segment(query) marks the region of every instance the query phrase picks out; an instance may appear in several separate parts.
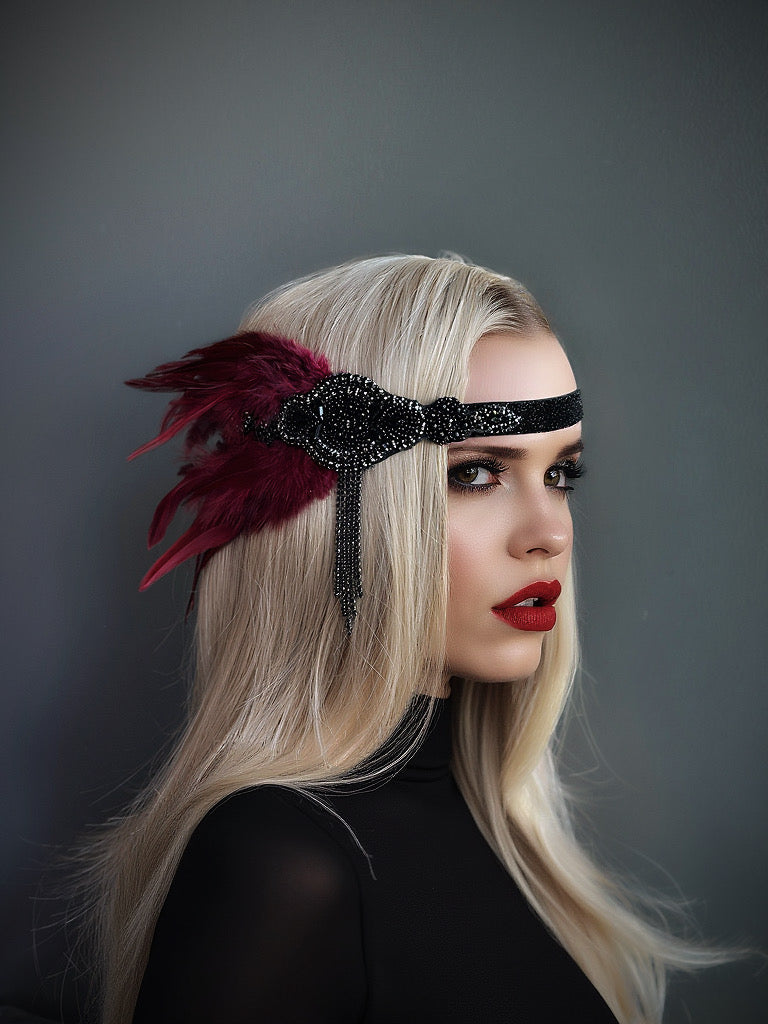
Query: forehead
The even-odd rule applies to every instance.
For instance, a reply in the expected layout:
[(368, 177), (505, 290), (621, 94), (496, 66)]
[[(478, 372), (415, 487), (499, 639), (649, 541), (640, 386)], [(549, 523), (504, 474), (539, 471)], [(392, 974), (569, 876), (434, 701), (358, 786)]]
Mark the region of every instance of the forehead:
[(548, 330), (522, 334), (501, 332), (485, 335), (476, 342), (469, 360), (469, 381), (464, 401), (468, 403), (501, 401), (513, 401), (553, 397), (569, 393), (577, 387), (570, 363), (556, 338)]

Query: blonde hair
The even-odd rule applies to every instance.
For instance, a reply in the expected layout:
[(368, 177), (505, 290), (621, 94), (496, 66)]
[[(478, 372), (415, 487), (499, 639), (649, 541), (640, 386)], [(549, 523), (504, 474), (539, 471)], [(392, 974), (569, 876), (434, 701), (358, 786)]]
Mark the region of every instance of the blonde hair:
[[(113, 823), (94, 847), (96, 944), (103, 957), (103, 1024), (125, 1024), (130, 1020), (149, 951), (155, 922), (188, 839), (204, 815), (225, 796), (245, 787), (269, 783), (304, 788), (346, 775), (379, 747), (398, 725), (415, 691), (438, 692), (442, 674), (448, 582), (446, 556), (446, 450), (441, 446), (421, 444), (366, 471), (363, 486), (363, 595), (352, 637), (348, 641), (332, 588), (334, 501), (317, 502), (283, 526), (236, 539), (210, 559), (197, 595), (196, 672), (185, 726), (168, 762), (123, 820)], [(554, 732), (569, 695), (578, 657), (572, 576), (560, 598), (557, 627), (546, 637), (541, 665), (530, 679), (492, 685), (455, 679), (454, 774), (479, 827), (536, 912), (576, 960), (623, 1023), (661, 1021), (666, 966), (694, 966), (707, 958), (639, 917), (625, 892), (593, 864), (577, 843), (553, 756)], [(242, 327), (282, 334), (326, 355), (334, 370), (367, 374), (389, 391), (427, 403), (442, 395), (464, 395), (470, 351), (478, 338), (490, 332), (548, 329), (548, 321), (530, 294), (517, 282), (452, 258), (393, 256), (353, 262), (285, 285), (247, 312)]]

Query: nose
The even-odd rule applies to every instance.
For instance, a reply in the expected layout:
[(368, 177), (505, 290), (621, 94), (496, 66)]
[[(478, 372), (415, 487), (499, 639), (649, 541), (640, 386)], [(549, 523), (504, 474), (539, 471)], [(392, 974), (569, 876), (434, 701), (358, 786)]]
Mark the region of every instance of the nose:
[(512, 511), (507, 544), (508, 553), (514, 558), (552, 558), (566, 551), (572, 542), (572, 519), (567, 501), (561, 494), (546, 491), (516, 502), (516, 508)]

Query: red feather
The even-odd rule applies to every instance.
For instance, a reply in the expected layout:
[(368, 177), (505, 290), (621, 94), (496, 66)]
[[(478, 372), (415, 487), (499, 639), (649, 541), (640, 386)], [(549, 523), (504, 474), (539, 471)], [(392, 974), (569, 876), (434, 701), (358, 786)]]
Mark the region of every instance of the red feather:
[(195, 578), (213, 552), (242, 533), (257, 531), (295, 516), (312, 501), (326, 498), (335, 485), (338, 474), (317, 465), (304, 451), (277, 440), (268, 446), (242, 430), (246, 413), (257, 423), (267, 423), (277, 414), (283, 400), (293, 394), (306, 393), (332, 372), (326, 360), (293, 341), (255, 332), (246, 332), (189, 353), (184, 359), (159, 366), (144, 377), (127, 381), (128, 385), (146, 390), (181, 393), (169, 405), (157, 437), (130, 454), (132, 459), (164, 443), (186, 428), (185, 464), (180, 471), (181, 481), (159, 502), (149, 532), (149, 547), (160, 541), (182, 504), (193, 509), (196, 517), (185, 533), (157, 560), (141, 581), (142, 590), (191, 556), (198, 560)]

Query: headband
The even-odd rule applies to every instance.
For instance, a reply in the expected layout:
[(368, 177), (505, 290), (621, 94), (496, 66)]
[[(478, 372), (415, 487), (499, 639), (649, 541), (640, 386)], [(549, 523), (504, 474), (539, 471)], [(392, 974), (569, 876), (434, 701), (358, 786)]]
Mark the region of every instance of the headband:
[(549, 432), (571, 426), (583, 418), (580, 391), (546, 399), (465, 404), (452, 397), (442, 397), (428, 405), (388, 392), (367, 377), (348, 373), (333, 374), (325, 358), (292, 341), (256, 332), (247, 332), (191, 352), (180, 361), (166, 364), (127, 384), (147, 390), (181, 392), (170, 404), (157, 437), (130, 455), (131, 459), (161, 444), (186, 427), (185, 462), (180, 471), (182, 479), (158, 504), (149, 532), (150, 547), (161, 540), (182, 503), (197, 510), (193, 524), (153, 565), (140, 584), (142, 590), (189, 557), (197, 558), (191, 603), (200, 571), (214, 552), (241, 533), (255, 532), (293, 517), (313, 501), (325, 498), (336, 484), (336, 525), (334, 593), (340, 603), (347, 633), (351, 633), (362, 588), (360, 548), (361, 481), (364, 470), (425, 440), (442, 445), (479, 437)]

